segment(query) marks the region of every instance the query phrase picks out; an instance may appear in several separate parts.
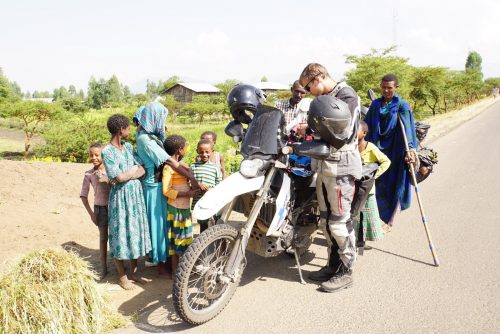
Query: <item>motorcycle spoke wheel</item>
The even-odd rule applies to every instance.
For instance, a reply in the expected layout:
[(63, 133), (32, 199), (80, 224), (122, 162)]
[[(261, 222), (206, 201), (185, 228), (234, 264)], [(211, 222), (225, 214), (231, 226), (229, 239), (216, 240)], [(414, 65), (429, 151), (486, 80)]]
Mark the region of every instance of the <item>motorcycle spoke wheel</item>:
[(223, 273), (229, 258), (238, 233), (236, 229), (226, 224), (211, 226), (196, 238), (182, 257), (174, 279), (173, 300), (178, 315), (186, 322), (197, 325), (209, 321), (222, 311), (231, 298), (239, 282), (241, 275), (233, 282)]

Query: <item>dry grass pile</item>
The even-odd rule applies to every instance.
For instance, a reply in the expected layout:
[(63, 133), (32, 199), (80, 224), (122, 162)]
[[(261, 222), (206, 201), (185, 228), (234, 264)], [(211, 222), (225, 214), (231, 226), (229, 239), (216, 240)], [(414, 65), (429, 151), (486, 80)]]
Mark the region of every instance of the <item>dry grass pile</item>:
[(96, 276), (89, 268), (88, 264), (73, 252), (68, 252), (61, 249), (47, 249), (29, 253), (0, 280), (0, 333), (100, 333), (107, 332), (114, 328), (125, 325), (125, 319), (120, 315), (112, 312), (108, 309), (95, 281)]

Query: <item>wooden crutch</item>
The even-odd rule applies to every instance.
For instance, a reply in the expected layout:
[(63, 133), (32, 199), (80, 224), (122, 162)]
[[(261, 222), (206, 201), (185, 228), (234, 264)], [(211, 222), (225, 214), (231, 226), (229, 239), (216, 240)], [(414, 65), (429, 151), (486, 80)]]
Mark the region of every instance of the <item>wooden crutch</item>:
[[(431, 250), (435, 266), (439, 266), (439, 260), (434, 246), (426, 217), (423, 206), (415, 174), (414, 165), (415, 164), (411, 163), (409, 165), (412, 179), (415, 190), (415, 192), (419, 206), (423, 224), (424, 226), (428, 241), (430, 250)], [(406, 152), (409, 152), (409, 147), (404, 124), (403, 123), (401, 117), (398, 112), (398, 118), (401, 128), (405, 145)]]

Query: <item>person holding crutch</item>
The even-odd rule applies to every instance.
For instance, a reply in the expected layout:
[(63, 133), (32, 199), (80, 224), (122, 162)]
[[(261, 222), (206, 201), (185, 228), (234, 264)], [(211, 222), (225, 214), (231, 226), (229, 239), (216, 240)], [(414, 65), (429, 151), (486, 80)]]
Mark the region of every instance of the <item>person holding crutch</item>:
[[(382, 96), (372, 102), (365, 119), (369, 129), (365, 139), (374, 144), (391, 160), (390, 168), (376, 180), (376, 196), (380, 217), (385, 224), (384, 230), (389, 231), (393, 224), (398, 207), (403, 211), (411, 206), (411, 178), (407, 164), (414, 164), (417, 160), (416, 149), (418, 145), (416, 135), (413, 113), (410, 109), (409, 103), (396, 94), (398, 86), (398, 78), (393, 74), (387, 74), (382, 79), (380, 84)], [(403, 134), (398, 115), (404, 125), (404, 132), (410, 150), (406, 149)]]

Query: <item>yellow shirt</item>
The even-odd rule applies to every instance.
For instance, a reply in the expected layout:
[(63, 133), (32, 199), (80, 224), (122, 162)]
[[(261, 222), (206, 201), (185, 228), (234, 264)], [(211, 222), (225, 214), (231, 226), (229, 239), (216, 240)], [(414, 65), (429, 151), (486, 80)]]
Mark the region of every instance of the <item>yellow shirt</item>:
[[(363, 164), (379, 163), (379, 166), (375, 175), (375, 179), (385, 172), (389, 167), (391, 163), (390, 159), (382, 152), (378, 148), (377, 146), (370, 142), (367, 142), (366, 148), (360, 153)], [(370, 192), (371, 194), (375, 193), (375, 185)]]
[(171, 168), (169, 165), (165, 164), (163, 169), (162, 186), (162, 191), (164, 195), (168, 200), (168, 204), (173, 206), (179, 209), (186, 209), (190, 208), (190, 197), (178, 197), (178, 191), (186, 191), (190, 190), (188, 179)]

